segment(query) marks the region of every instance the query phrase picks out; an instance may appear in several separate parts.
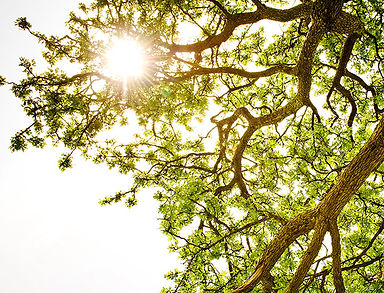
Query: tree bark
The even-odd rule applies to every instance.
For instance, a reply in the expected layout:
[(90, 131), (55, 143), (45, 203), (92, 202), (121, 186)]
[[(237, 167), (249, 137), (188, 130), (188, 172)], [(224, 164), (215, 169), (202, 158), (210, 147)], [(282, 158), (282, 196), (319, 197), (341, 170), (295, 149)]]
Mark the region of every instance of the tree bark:
[[(291, 220), (278, 232), (273, 240), (267, 247), (257, 264), (254, 273), (238, 288), (231, 293), (239, 293), (250, 292), (260, 281), (264, 274), (269, 273), (275, 264), (284, 252), (296, 238), (309, 232), (316, 226), (323, 225), (328, 229), (330, 221), (335, 221), (343, 208), (362, 185), (369, 175), (377, 169), (384, 162), (384, 117), (382, 117), (371, 136), (359, 152), (349, 164), (341, 175), (337, 178), (335, 183), (318, 206), (310, 210), (303, 212)], [(316, 229), (314, 235), (315, 239), (323, 234), (323, 229)], [(310, 253), (311, 249), (311, 244), (309, 249), (306, 253)], [(286, 292), (293, 292), (292, 290)]]

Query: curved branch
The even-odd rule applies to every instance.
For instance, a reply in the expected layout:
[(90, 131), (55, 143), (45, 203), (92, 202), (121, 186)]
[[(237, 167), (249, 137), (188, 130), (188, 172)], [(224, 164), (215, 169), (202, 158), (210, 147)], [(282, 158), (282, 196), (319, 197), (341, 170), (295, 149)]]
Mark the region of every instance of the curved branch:
[(336, 89), (347, 99), (351, 106), (352, 107), (350, 115), (348, 119), (348, 123), (347, 125), (351, 128), (355, 117), (357, 113), (357, 106), (355, 101), (352, 96), (352, 95), (349, 90), (348, 90), (344, 87), (342, 85), (338, 84), (337, 86), (336, 84)]
[[(296, 113), (299, 109), (305, 105), (313, 107), (309, 97), (312, 82), (311, 77), (311, 71), (313, 64), (314, 55), (319, 43), (325, 32), (324, 27), (320, 24), (314, 24), (309, 31), (308, 36), (304, 43), (303, 48), (300, 54), (298, 64), (295, 69), (290, 68), (290, 71), (297, 73), (298, 79), (298, 88), (296, 97), (289, 102), (288, 104), (269, 114), (258, 117), (253, 117), (246, 108), (239, 108), (231, 117), (221, 121), (222, 125), (223, 125), (230, 121), (232, 125), (240, 115), (244, 116), (248, 121), (249, 125), (240, 139), (233, 156), (232, 163), (234, 170), (234, 176), (229, 185), (220, 188), (220, 191), (225, 190), (230, 190), (236, 183), (240, 190), (242, 195), (243, 196), (248, 197), (248, 192), (242, 174), (242, 157), (250, 139), (257, 130), (264, 126), (275, 124), (280, 122), (287, 117)], [(278, 66), (265, 70), (269, 71), (281, 70)]]
[[(361, 87), (363, 87), (366, 91), (370, 92), (374, 95), (376, 95), (376, 92), (374, 86), (370, 85), (367, 84), (361, 77), (354, 73), (350, 71), (349, 71), (346, 67), (344, 76), (345, 76), (359, 83)], [(323, 63), (320, 63), (321, 66), (324, 66), (332, 69), (336, 71), (337, 71), (337, 68), (338, 67)]]
[(340, 83), (341, 79), (345, 74), (346, 68), (353, 50), (354, 45), (361, 35), (355, 33), (348, 36), (348, 37), (345, 41), (341, 55), (337, 69), (333, 81), (332, 85), (327, 95), (327, 101), (329, 100), (335, 88), (339, 85), (341, 85)]
[(200, 250), (206, 250), (210, 249), (219, 243), (231, 236), (247, 229), (249, 229), (257, 225), (265, 222), (273, 218), (271, 216), (267, 216), (258, 220), (248, 223), (241, 227), (230, 231), (230, 232), (223, 236), (221, 238), (205, 247)]
[(289, 9), (278, 9), (267, 7), (263, 5), (257, 5), (258, 9), (254, 12), (242, 13), (228, 15), (228, 20), (220, 34), (207, 37), (205, 40), (190, 44), (180, 45), (182, 44), (170, 44), (162, 42), (158, 43), (162, 46), (169, 49), (171, 53), (180, 52), (201, 52), (207, 49), (212, 48), (228, 40), (236, 28), (241, 25), (257, 23), (259, 21), (263, 19), (271, 20), (281, 22), (288, 22), (309, 15), (312, 9), (312, 3), (303, 3)]

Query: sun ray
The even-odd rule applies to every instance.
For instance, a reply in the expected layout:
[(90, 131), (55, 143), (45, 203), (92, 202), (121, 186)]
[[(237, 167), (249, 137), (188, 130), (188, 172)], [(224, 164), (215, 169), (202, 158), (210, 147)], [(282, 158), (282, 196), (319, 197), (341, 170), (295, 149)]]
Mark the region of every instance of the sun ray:
[(145, 58), (144, 49), (140, 46), (138, 42), (133, 39), (127, 38), (122, 39), (118, 39), (114, 40), (112, 45), (110, 49), (106, 52), (106, 72), (110, 75), (120, 78), (124, 79), (133, 78), (140, 78), (144, 73)]

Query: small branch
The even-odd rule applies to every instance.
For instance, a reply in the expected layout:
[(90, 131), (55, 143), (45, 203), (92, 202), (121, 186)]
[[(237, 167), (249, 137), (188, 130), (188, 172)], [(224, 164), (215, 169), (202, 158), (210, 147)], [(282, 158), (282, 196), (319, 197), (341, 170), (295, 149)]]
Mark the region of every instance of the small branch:
[(383, 59), (380, 55), (380, 51), (377, 38), (372, 34), (368, 32), (365, 32), (369, 37), (373, 39), (375, 46), (376, 53), (376, 57), (379, 59), (378, 66), (378, 70), (383, 80), (384, 80), (384, 76), (382, 71), (381, 69), (381, 65), (383, 61)]
[(237, 229), (231, 231), (227, 234), (221, 237), (221, 238), (205, 247), (202, 248), (201, 251), (210, 249), (219, 243), (231, 236), (238, 233), (251, 228), (258, 224), (263, 223), (271, 219), (272, 218), (268, 216), (247, 224)]
[(206, 0), (214, 4), (216, 5), (214, 6), (217, 6), (222, 13), (228, 18), (231, 14), (228, 12), (222, 4), (215, 0)]
[(371, 239), (369, 243), (360, 254), (356, 256), (351, 259), (347, 260), (349, 261), (354, 259), (353, 265), (355, 265), (359, 259), (361, 259), (367, 252), (372, 246), (374, 242), (377, 238), (382, 232), (384, 229), (384, 221), (382, 221), (378, 230), (375, 234)]
[(383, 255), (379, 255), (373, 259), (370, 260), (359, 264), (356, 264), (346, 267), (343, 268), (342, 271), (347, 271), (349, 270), (356, 269), (368, 266), (382, 259), (383, 259)]
[(87, 73), (82, 73), (73, 75), (73, 76), (66, 79), (62, 81), (55, 82), (51, 82), (45, 85), (50, 86), (60, 86), (67, 85), (77, 80), (84, 79), (86, 78), (95, 76), (101, 79), (103, 79), (113, 83), (118, 83), (118, 81), (112, 79), (98, 72), (85, 72)]
[(357, 113), (357, 108), (356, 103), (351, 94), (350, 91), (345, 88), (340, 84), (337, 84), (336, 87), (337, 90), (341, 92), (344, 97), (347, 98), (347, 99), (351, 106), (352, 107), (350, 115), (348, 121), (348, 126), (351, 128), (355, 117)]

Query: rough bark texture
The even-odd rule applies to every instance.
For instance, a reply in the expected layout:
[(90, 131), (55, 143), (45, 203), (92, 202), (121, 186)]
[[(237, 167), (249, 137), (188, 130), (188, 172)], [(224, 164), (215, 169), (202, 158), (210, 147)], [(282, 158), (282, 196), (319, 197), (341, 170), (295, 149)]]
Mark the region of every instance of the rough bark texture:
[[(232, 159), (232, 165), (234, 169), (234, 177), (230, 183), (217, 189), (216, 194), (232, 189), (235, 184), (242, 192), (242, 196), (248, 196), (247, 188), (242, 175), (242, 158), (248, 143), (255, 131), (264, 126), (278, 123), (287, 117), (295, 113), (304, 106), (311, 108), (314, 114), (319, 116), (310, 98), (312, 79), (313, 59), (319, 44), (325, 35), (330, 32), (336, 32), (347, 35), (343, 51), (341, 55), (332, 86), (328, 95), (327, 101), (335, 88), (339, 90), (348, 100), (352, 107), (348, 125), (352, 125), (356, 110), (356, 105), (351, 95), (340, 83), (342, 76), (351, 75), (346, 69), (354, 46), (363, 31), (363, 27), (359, 19), (342, 11), (344, 0), (320, 0), (312, 2), (307, 1), (291, 9), (283, 10), (268, 8), (259, 1), (254, 1), (257, 6), (257, 12), (227, 15), (227, 22), (222, 32), (203, 41), (188, 45), (167, 45), (171, 52), (199, 52), (215, 46), (227, 40), (237, 26), (249, 23), (255, 23), (262, 19), (267, 19), (284, 22), (303, 17), (311, 17), (312, 24), (308, 32), (295, 66), (278, 65), (261, 72), (249, 72), (242, 70), (226, 68), (211, 69), (198, 67), (179, 78), (184, 79), (194, 75), (222, 73), (232, 73), (244, 77), (257, 79), (264, 76), (269, 76), (279, 72), (297, 76), (298, 83), (296, 96), (286, 105), (264, 116), (255, 117), (245, 108), (238, 109), (230, 118), (217, 122), (221, 129), (226, 126), (227, 131), (240, 116), (244, 117), (248, 122), (248, 127), (242, 136)], [(249, 292), (262, 280), (265, 292), (269, 292), (273, 289), (271, 281), (270, 271), (287, 248), (300, 236), (306, 234), (314, 229), (312, 241), (285, 292), (297, 292), (314, 259), (318, 253), (327, 230), (331, 232), (332, 238), (335, 287), (338, 292), (345, 292), (341, 273), (340, 258), (340, 238), (336, 222), (338, 216), (343, 208), (367, 178), (384, 161), (384, 120), (382, 119), (369, 140), (347, 167), (317, 207), (302, 213), (286, 223), (276, 235), (257, 262), (254, 272), (239, 288), (235, 289), (232, 293)], [(223, 146), (228, 136), (221, 133), (220, 139)]]
[(340, 235), (336, 220), (332, 221), (332, 219), (329, 225), (329, 230), (331, 235), (332, 245), (332, 252), (333, 272), (334, 284), (336, 291), (336, 293), (341, 293), (345, 292), (345, 288), (342, 275), (341, 264), (341, 254)]
[[(297, 288), (301, 283), (303, 277), (307, 272), (311, 264), (313, 259), (317, 254), (319, 247), (329, 226), (329, 221), (335, 221), (343, 208), (371, 173), (377, 169), (384, 161), (384, 118), (382, 118), (371, 137), (338, 178), (333, 186), (316, 208), (302, 213), (287, 223), (277, 234), (274, 239), (268, 246), (265, 252), (256, 265), (256, 270), (248, 280), (240, 287), (232, 292), (234, 293), (243, 292), (250, 292), (262, 278), (265, 272), (269, 272), (274, 265), (288, 246), (299, 236), (307, 233), (314, 228), (316, 222), (316, 227), (312, 242), (307, 251), (302, 263), (298, 269), (298, 275), (293, 284), (288, 287), (286, 292), (297, 292)], [(339, 288), (343, 287), (340, 283)], [(331, 229), (334, 231), (335, 227)]]
[[(314, 228), (314, 234), (311, 242), (292, 280), (284, 292), (297, 292), (304, 278), (318, 253), (327, 230), (331, 231), (332, 238), (335, 287), (338, 293), (346, 291), (342, 280), (340, 262), (340, 238), (336, 222), (338, 216), (344, 207), (361, 186), (370, 174), (378, 168), (384, 160), (384, 119), (381, 120), (371, 137), (341, 175), (317, 207), (302, 213), (287, 223), (276, 235), (274, 239), (268, 246), (263, 255), (258, 261), (254, 272), (244, 284), (232, 292), (234, 293), (249, 292), (268, 274), (285, 250), (301, 235), (306, 234)], [(311, 87), (311, 72), (313, 61), (313, 56), (318, 44), (326, 32), (335, 31), (351, 34), (346, 40), (333, 85), (340, 85), (340, 78), (346, 74), (346, 67), (354, 45), (359, 36), (357, 33), (362, 31), (362, 27), (355, 17), (349, 17), (342, 11), (343, 1), (318, 0), (314, 3), (311, 15), (313, 23), (308, 34), (297, 63), (297, 74), (299, 81), (297, 97), (291, 103), (270, 115), (275, 117), (271, 121), (279, 121), (295, 112), (304, 105), (313, 108), (309, 95)], [(251, 135), (248, 130), (241, 139), (248, 140)], [(267, 117), (253, 118), (254, 122), (258, 119), (266, 121)], [(241, 147), (237, 152), (242, 152)], [(272, 123), (269, 120), (266, 124)], [(242, 157), (237, 153), (238, 158)]]

